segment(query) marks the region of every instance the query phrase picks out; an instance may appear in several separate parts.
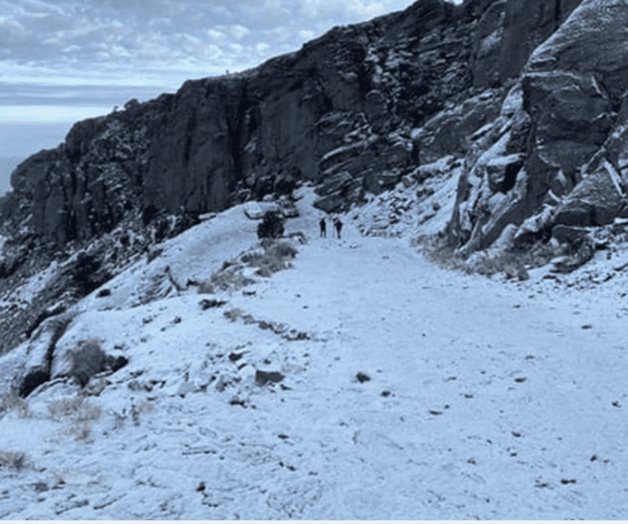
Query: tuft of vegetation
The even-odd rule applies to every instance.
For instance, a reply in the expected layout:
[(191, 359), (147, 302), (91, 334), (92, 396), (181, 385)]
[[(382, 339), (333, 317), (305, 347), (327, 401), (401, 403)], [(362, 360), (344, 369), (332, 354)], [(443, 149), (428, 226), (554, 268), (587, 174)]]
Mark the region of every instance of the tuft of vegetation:
[(241, 267), (231, 265), (226, 268), (222, 269), (215, 273), (207, 280), (200, 283), (198, 289), (199, 293), (204, 294), (212, 294), (221, 291), (229, 291), (235, 289), (239, 289), (253, 283), (253, 280), (240, 274)]
[(89, 339), (80, 342), (77, 348), (71, 351), (69, 355), (71, 362), (71, 368), (68, 374), (76, 379), (82, 387), (86, 386), (92, 376), (103, 371), (107, 368), (107, 356), (103, 349), (99, 340), (95, 339)]
[(246, 264), (257, 269), (256, 273), (260, 276), (268, 278), (275, 273), (290, 267), (290, 261), (296, 257), (298, 251), (290, 242), (265, 239), (262, 242), (263, 252), (255, 252), (243, 260)]
[(25, 399), (21, 397), (15, 392), (12, 392), (1, 397), (0, 398), (0, 414), (11, 412), (16, 412), (20, 417), (25, 418), (29, 417), (31, 414), (28, 404)]
[(84, 441), (91, 439), (92, 431), (91, 422), (97, 419), (101, 416), (102, 411), (100, 407), (90, 403), (82, 396), (78, 396), (73, 398), (67, 398), (55, 400), (48, 404), (48, 410), (50, 418), (56, 421), (69, 423), (68, 433), (72, 435), (78, 440)]
[(28, 464), (28, 458), (25, 452), (17, 451), (0, 451), (0, 469), (6, 469), (16, 471), (20, 471), (24, 469)]
[(84, 422), (96, 420), (100, 417), (102, 412), (100, 407), (90, 403), (84, 396), (78, 396), (77, 397), (54, 400), (48, 404), (48, 410), (50, 418), (57, 421), (69, 420), (73, 422)]
[(296, 257), (298, 251), (290, 241), (265, 238), (260, 243), (261, 248), (249, 251), (232, 260), (225, 262), (220, 270), (215, 273), (207, 280), (200, 283), (198, 287), (199, 293), (211, 294), (220, 291), (230, 291), (240, 289), (254, 282), (251, 278), (244, 275), (245, 266), (256, 268), (256, 275), (264, 277), (268, 277), (277, 272), (290, 267), (290, 261)]

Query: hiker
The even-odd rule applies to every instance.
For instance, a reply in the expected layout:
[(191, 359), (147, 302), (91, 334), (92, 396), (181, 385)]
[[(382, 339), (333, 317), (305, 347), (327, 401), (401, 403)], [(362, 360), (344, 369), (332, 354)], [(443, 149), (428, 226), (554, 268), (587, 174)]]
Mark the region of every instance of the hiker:
[(334, 224), (336, 232), (337, 238), (340, 239), (341, 237), (341, 232), (343, 224), (342, 223), (340, 219), (336, 217), (334, 220)]
[(320, 220), (319, 224), (320, 228), (320, 237), (322, 238), (326, 238), (326, 222), (324, 217), (323, 216)]

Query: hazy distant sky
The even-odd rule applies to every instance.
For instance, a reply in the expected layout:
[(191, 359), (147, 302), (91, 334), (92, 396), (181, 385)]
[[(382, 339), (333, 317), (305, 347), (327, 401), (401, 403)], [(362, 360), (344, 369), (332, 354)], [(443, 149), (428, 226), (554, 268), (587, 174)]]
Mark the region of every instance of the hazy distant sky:
[(0, 157), (22, 157), (43, 147), (50, 147), (59, 143), (72, 122), (88, 117), (109, 113), (113, 107), (133, 98), (145, 100), (164, 92), (174, 92), (185, 80), (248, 69), (273, 56), (299, 49), (304, 42), (322, 34), (334, 26), (364, 21), (379, 15), (406, 8), (413, 0), (0, 0)]

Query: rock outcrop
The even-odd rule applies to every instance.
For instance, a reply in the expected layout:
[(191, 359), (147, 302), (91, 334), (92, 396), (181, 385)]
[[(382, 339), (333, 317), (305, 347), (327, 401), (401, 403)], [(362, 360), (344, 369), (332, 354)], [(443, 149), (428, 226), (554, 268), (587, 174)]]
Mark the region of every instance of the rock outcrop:
[[(577, 2), (555, 3), (559, 7), (555, 30), (532, 54), (502, 107), (501, 115), (493, 124), (479, 154), (467, 156), (468, 170), (461, 180), (456, 208), (448, 231), (464, 254), (486, 248), (496, 240), (508, 225), (521, 226), (530, 217), (543, 215), (542, 226), (532, 235), (529, 220), (513, 238), (533, 242), (548, 236), (548, 232), (560, 225), (584, 227), (607, 225), (626, 214), (628, 183), (626, 129), (628, 122), (626, 111), (628, 91), (625, 80), (628, 76), (628, 5), (623, 1), (585, 0), (560, 26), (560, 20)], [(538, 2), (528, 2), (525, 9), (533, 8)], [(554, 2), (542, 2), (546, 7)]]

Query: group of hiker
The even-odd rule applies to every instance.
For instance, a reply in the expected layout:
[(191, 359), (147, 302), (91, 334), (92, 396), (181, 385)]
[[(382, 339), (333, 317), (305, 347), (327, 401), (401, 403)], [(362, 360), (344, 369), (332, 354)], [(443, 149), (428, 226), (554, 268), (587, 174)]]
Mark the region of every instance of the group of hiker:
[[(336, 232), (336, 238), (341, 239), (341, 233), (343, 225), (342, 221), (337, 217), (332, 218), (332, 223)], [(322, 217), (319, 222), (320, 232), (320, 238), (327, 238), (327, 222), (325, 218), (326, 217)]]

